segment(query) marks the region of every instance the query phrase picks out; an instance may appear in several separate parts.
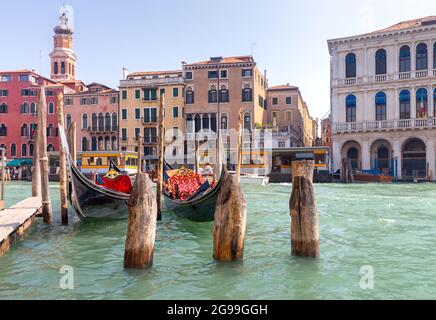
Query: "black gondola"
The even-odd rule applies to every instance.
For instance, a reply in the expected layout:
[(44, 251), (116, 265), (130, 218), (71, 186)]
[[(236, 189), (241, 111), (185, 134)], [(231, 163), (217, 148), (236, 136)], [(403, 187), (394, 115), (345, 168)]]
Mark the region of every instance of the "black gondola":
[[(206, 193), (189, 198), (186, 200), (177, 200), (173, 199), (167, 194), (163, 192), (166, 209), (173, 212), (182, 218), (186, 218), (195, 221), (213, 221), (214, 219), (215, 206), (218, 195), (222, 184), (223, 178), (227, 171), (225, 165), (222, 165), (221, 174), (219, 179), (217, 183), (213, 188), (208, 190)], [(165, 165), (171, 169), (171, 168), (166, 162)]]
[[(128, 214), (128, 210), (127, 206), (129, 198), (129, 194), (119, 192), (105, 188), (94, 183), (85, 177), (76, 166), (72, 160), (68, 150), (68, 144), (62, 128), (60, 128), (62, 144), (67, 154), (67, 161), (69, 176), (69, 196), (70, 202), (81, 219), (117, 219), (126, 218)], [(223, 178), (227, 171), (223, 163), (220, 177), (216, 185), (212, 188), (203, 193), (195, 195), (187, 200), (180, 200), (172, 199), (167, 193), (163, 193), (166, 209), (173, 212), (179, 216), (185, 218), (195, 221), (213, 221), (214, 217), (215, 206), (218, 194), (222, 184)], [(173, 169), (165, 161), (164, 166), (169, 169)]]

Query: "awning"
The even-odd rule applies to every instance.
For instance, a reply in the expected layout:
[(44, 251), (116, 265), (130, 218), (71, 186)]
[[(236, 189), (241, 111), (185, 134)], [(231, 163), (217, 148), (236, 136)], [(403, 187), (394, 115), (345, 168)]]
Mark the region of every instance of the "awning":
[(11, 161), (8, 162), (6, 166), (9, 167), (14, 167), (27, 166), (31, 166), (33, 162), (32, 159), (24, 158), (26, 159), (15, 159)]

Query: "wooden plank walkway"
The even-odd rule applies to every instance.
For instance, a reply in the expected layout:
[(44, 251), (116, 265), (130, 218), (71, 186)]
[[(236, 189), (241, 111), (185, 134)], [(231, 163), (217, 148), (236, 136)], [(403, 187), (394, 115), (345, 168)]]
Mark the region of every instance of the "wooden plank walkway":
[(0, 256), (4, 255), (8, 250), (13, 242), (18, 238), (22, 238), (25, 230), (29, 227), (40, 210), (42, 206), (42, 201), (40, 197), (30, 197), (0, 212)]

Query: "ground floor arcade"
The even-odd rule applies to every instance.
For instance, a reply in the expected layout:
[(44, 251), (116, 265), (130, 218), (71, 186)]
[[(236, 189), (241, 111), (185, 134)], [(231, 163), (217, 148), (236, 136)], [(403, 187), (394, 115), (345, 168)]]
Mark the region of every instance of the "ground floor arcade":
[(332, 168), (335, 173), (341, 166), (341, 159), (349, 159), (354, 170), (363, 172), (380, 173), (393, 176), (399, 180), (427, 179), (429, 176), (432, 180), (436, 180), (436, 130), (408, 130), (406, 131), (378, 132), (337, 134), (333, 136), (332, 161)]

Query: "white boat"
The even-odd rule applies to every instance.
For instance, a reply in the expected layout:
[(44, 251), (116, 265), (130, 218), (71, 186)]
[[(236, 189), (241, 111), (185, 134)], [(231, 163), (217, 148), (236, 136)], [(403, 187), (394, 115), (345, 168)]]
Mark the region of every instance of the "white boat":
[[(250, 184), (263, 185), (267, 185), (269, 182), (269, 178), (270, 177), (266, 176), (259, 175), (257, 174), (244, 173), (240, 175), (240, 182), (244, 184)], [(229, 171), (229, 173), (234, 174), (235, 174), (235, 171)]]

